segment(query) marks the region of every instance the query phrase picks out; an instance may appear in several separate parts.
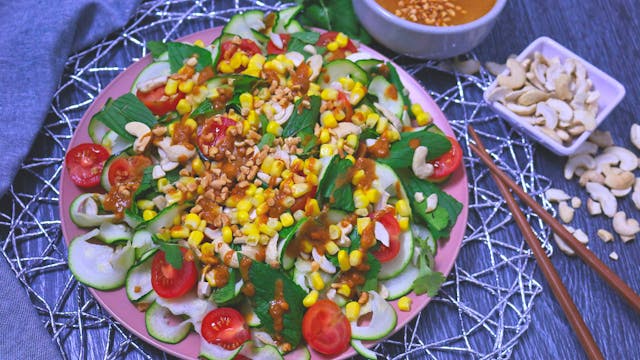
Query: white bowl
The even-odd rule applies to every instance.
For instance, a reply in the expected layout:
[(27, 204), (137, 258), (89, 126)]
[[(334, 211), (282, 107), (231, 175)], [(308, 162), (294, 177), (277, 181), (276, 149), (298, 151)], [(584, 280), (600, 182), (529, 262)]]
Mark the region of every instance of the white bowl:
[[(555, 41), (547, 37), (540, 37), (534, 41), (522, 52), (515, 58), (521, 62), (528, 57), (532, 59), (535, 52), (539, 52), (547, 58), (559, 57), (562, 62), (569, 58), (574, 58), (583, 63), (593, 84), (593, 89), (600, 92), (598, 103), (599, 110), (596, 119), (596, 127), (600, 125), (610, 112), (618, 105), (625, 95), (625, 89), (623, 85), (613, 78)], [(487, 100), (488, 93), (498, 85), (495, 79), (484, 93), (484, 99), (490, 106), (513, 126), (529, 136), (556, 154), (566, 156), (573, 154), (588, 138), (592, 132), (588, 131), (583, 133), (568, 146), (555, 141), (542, 132), (539, 128), (532, 125), (524, 118), (514, 113), (497, 101), (493, 102)], [(505, 70), (506, 75), (509, 70)]]
[(391, 13), (385, 9), (374, 0), (354, 0), (353, 5), (361, 23), (373, 38), (386, 47), (396, 52), (416, 58), (435, 59), (443, 59), (459, 55), (468, 52), (484, 40), (494, 25), (496, 19), (505, 6), (507, 0), (498, 0), (490, 11), (479, 19), (463, 24), (444, 27), (438, 26), (431, 26), (415, 23), (401, 18)]

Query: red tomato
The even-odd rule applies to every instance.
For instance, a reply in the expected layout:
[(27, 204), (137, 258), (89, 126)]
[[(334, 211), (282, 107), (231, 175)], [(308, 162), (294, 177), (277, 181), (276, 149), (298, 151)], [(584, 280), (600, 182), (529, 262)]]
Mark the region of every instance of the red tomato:
[(197, 146), (201, 149), (205, 146), (217, 146), (226, 138), (226, 130), (231, 126), (236, 124), (235, 120), (225, 117), (216, 117), (205, 121), (205, 123), (198, 127), (197, 136)]
[(389, 245), (388, 247), (380, 243), (378, 247), (372, 254), (381, 262), (387, 262), (391, 260), (396, 257), (399, 252), (400, 246), (400, 242), (399, 238), (400, 230), (399, 224), (395, 217), (393, 213), (387, 213), (381, 217), (376, 221), (380, 222), (384, 226), (387, 231), (389, 235)]
[(459, 144), (455, 138), (447, 136), (452, 145), (449, 151), (438, 158), (429, 162), (434, 166), (434, 172), (432, 176), (428, 178), (429, 181), (436, 182), (441, 182), (447, 179), (462, 163), (462, 150)]
[[(330, 56), (330, 60), (341, 59), (346, 57), (347, 53), (353, 53), (357, 52), (357, 48), (353, 42), (349, 38), (347, 45), (343, 48), (339, 48), (333, 52), (329, 52)], [(317, 46), (326, 47), (326, 45), (335, 40), (335, 39), (339, 32), (332, 31), (328, 31), (320, 35), (319, 39), (316, 43)]]
[(272, 40), (269, 41), (267, 45), (267, 53), (270, 54), (281, 54), (286, 52), (288, 46), (288, 42), (289, 42), (291, 38), (291, 34), (279, 34), (279, 36), (283, 44), (282, 48), (278, 48), (273, 42)]
[(85, 143), (76, 146), (68, 151), (65, 157), (65, 161), (67, 169), (74, 184), (80, 187), (87, 188), (97, 186), (100, 182), (101, 173), (105, 162), (109, 157), (109, 151), (104, 147), (98, 144), (89, 143)]
[(146, 92), (137, 91), (136, 95), (141, 102), (150, 109), (153, 114), (161, 116), (171, 111), (175, 110), (178, 103), (185, 95), (181, 92), (171, 96), (166, 96), (164, 90), (164, 84)]
[(318, 301), (308, 309), (303, 318), (302, 329), (302, 334), (307, 343), (315, 350), (323, 354), (330, 355), (340, 354), (348, 348), (351, 337), (351, 328), (350, 323), (337, 304), (330, 300), (324, 299)]
[(242, 51), (249, 57), (261, 52), (261, 50), (257, 44), (253, 41), (248, 39), (240, 39), (239, 42), (234, 42), (233, 40), (225, 41), (221, 46), (220, 56), (220, 60), (229, 60), (238, 50)]
[(140, 178), (145, 168), (152, 164), (151, 162), (147, 157), (139, 155), (128, 157), (122, 157), (114, 160), (109, 167), (108, 178), (109, 182), (112, 186), (118, 183), (123, 183), (132, 180), (136, 180)]
[(207, 342), (220, 346), (228, 350), (236, 349), (251, 338), (250, 333), (246, 323), (242, 314), (232, 308), (218, 308), (208, 313), (202, 321), (201, 334)]
[(167, 298), (176, 298), (186, 294), (194, 287), (197, 281), (198, 272), (195, 264), (193, 260), (193, 253), (188, 254), (186, 249), (180, 248), (183, 255), (183, 261), (181, 269), (177, 269), (167, 262), (164, 251), (159, 251), (155, 254), (152, 262), (151, 277), (152, 287), (160, 297)]
[(344, 121), (350, 121), (351, 118), (353, 114), (353, 109), (348, 97), (344, 92), (339, 91), (338, 96), (339, 104), (337, 104), (337, 108), (341, 110), (345, 113), (345, 116)]

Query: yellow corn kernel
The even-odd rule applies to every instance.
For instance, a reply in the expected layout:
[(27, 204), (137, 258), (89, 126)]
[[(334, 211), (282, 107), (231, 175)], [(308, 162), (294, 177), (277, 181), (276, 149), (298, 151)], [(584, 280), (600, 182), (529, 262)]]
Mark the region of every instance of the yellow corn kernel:
[(355, 171), (352, 178), (352, 183), (355, 187), (356, 186), (365, 178), (365, 174), (364, 170), (360, 169), (359, 169)]
[(359, 208), (354, 211), (354, 214), (361, 217), (365, 217), (369, 215), (369, 212), (367, 208)]
[(283, 180), (290, 179), (293, 175), (293, 174), (290, 169), (284, 169), (280, 175), (281, 176)]
[(293, 225), (294, 221), (294, 219), (290, 212), (286, 212), (280, 215), (280, 220), (282, 224), (283, 227), (288, 227)]
[(174, 136), (173, 135), (175, 128), (175, 124), (176, 124), (175, 122), (170, 124), (167, 127), (167, 131), (170, 136)]
[(337, 121), (341, 121), (345, 119), (346, 115), (344, 111), (341, 109), (334, 109), (333, 113), (335, 118)]
[(198, 125), (196, 121), (192, 118), (187, 118), (184, 123), (184, 124), (190, 128), (194, 131), (197, 129)]
[(177, 93), (179, 81), (172, 79), (168, 79), (166, 84), (165, 87), (164, 91), (167, 96), (169, 96), (173, 95)]
[(305, 205), (305, 213), (309, 216), (317, 216), (320, 214), (320, 210), (319, 205), (316, 199), (308, 199)]
[(385, 138), (391, 142), (394, 142), (399, 140), (400, 138), (400, 133), (394, 128), (390, 126), (388, 126), (384, 133)]
[(350, 148), (355, 149), (358, 145), (359, 140), (357, 135), (353, 134), (349, 134), (346, 138), (345, 142)]
[(353, 196), (354, 204), (356, 208), (361, 209), (367, 208), (370, 203), (369, 199), (367, 197), (365, 192), (361, 189), (356, 189), (353, 194)]
[(248, 223), (243, 226), (242, 231), (245, 235), (260, 235), (260, 232), (257, 225), (254, 223)]
[(316, 174), (319, 174), (320, 170), (321, 170), (323, 165), (321, 161), (315, 158), (311, 157), (305, 160), (305, 174), (307, 173), (306, 169), (307, 170)]
[(163, 178), (158, 179), (157, 183), (157, 187), (159, 191), (163, 191), (163, 189), (169, 185), (169, 182), (167, 178), (163, 177)]
[(311, 273), (310, 277), (311, 281), (311, 284), (314, 289), (319, 291), (324, 289), (325, 285), (324, 281), (321, 276), (317, 271)]
[(209, 98), (212, 99), (217, 99), (219, 96), (220, 95), (216, 88), (212, 88), (214, 89), (209, 89)]
[(307, 93), (308, 96), (315, 96), (320, 95), (320, 87), (318, 84), (314, 83), (310, 83), (309, 85), (309, 89)]
[(380, 193), (376, 188), (371, 188), (367, 190), (366, 190), (365, 194), (370, 203), (377, 203), (380, 199), (381, 194)]
[(378, 114), (374, 113), (369, 113), (366, 118), (365, 123), (367, 127), (371, 128), (375, 127), (378, 122), (380, 118), (380, 117)]
[(336, 118), (333, 113), (334, 112), (328, 111), (326, 111), (322, 113), (321, 118), (321, 123), (324, 127), (329, 128), (335, 128), (338, 126), (338, 122)]
[(204, 235), (202, 231), (196, 230), (194, 231), (193, 231), (189, 234), (188, 239), (189, 244), (193, 246), (193, 247), (197, 247), (202, 241), (204, 239)]
[(234, 70), (239, 68), (242, 64), (242, 57), (243, 53), (239, 51), (235, 53), (234, 53), (229, 61), (230, 66), (234, 69)]
[(175, 226), (181, 225), (181, 217), (180, 215), (176, 215), (173, 219), (172, 221)]
[(335, 39), (335, 41), (341, 49), (347, 46), (349, 39), (344, 33), (340, 32), (341, 33), (338, 33)]
[(306, 239), (304, 239), (301, 243), (301, 250), (306, 253), (311, 253), (313, 249), (313, 245)]
[(351, 296), (351, 289), (348, 285), (344, 284), (343, 284), (337, 289), (337, 293), (344, 296), (348, 298)]
[(222, 234), (223, 241), (228, 244), (229, 244), (232, 242), (233, 238), (233, 236), (231, 228), (228, 226), (223, 226), (221, 230)]
[(224, 61), (220, 61), (219, 66), (218, 64), (219, 69), (222, 73), (226, 73), (226, 74), (235, 72), (234, 71), (234, 68), (231, 66), (229, 61), (225, 60)]
[(325, 128), (323, 128), (320, 132), (320, 134), (319, 139), (321, 144), (325, 144), (330, 142), (331, 140), (331, 136), (329, 130)]
[(328, 241), (325, 245), (325, 249), (330, 255), (334, 255), (339, 251), (339, 247), (337, 245), (334, 241)]
[(242, 66), (243, 66), (247, 67), (250, 60), (250, 59), (246, 54), (242, 54), (241, 58), (241, 62)]
[(183, 197), (183, 193), (181, 191), (177, 190), (175, 191), (171, 191), (166, 194), (165, 197), (167, 201), (167, 205), (169, 205), (182, 201)]
[(356, 301), (352, 301), (348, 303), (347, 303), (345, 307), (345, 314), (347, 318), (350, 322), (353, 322), (357, 320), (360, 314), (360, 310), (361, 308), (360, 304)]
[(239, 201), (238, 202), (236, 206), (239, 212), (240, 211), (244, 211), (248, 212), (250, 211), (252, 207), (252, 203), (248, 200), (247, 199), (243, 199)]
[(341, 85), (344, 90), (351, 91), (353, 88), (355, 83), (351, 78), (345, 77), (341, 77), (339, 80), (339, 81)]
[(331, 41), (333, 42), (328, 43), (326, 47), (328, 51), (336, 51), (339, 47), (338, 43), (335, 41)]
[(341, 229), (338, 225), (333, 224), (329, 226), (329, 236), (331, 240), (336, 240), (340, 238), (342, 234), (342, 230)]
[(236, 217), (239, 224), (246, 224), (249, 220), (249, 213), (246, 211), (238, 211)]
[(400, 217), (399, 217), (398, 221), (400, 229), (400, 230), (405, 231), (409, 230), (410, 226), (409, 219), (408, 217), (402, 217), (404, 216)]
[(417, 115), (416, 116), (416, 121), (419, 126), (424, 126), (429, 124), (430, 122), (431, 124), (431, 115), (428, 113), (424, 112)]
[(292, 189), (292, 196), (296, 198), (298, 198), (306, 194), (311, 190), (311, 186), (309, 184), (305, 183), (299, 183), (297, 184), (293, 184)]
[(200, 223), (201, 219), (199, 215), (192, 213), (190, 213), (185, 216), (184, 224), (188, 229), (192, 230), (196, 230), (198, 227)]
[(276, 159), (270, 156), (266, 156), (261, 165), (261, 170), (266, 173), (270, 173), (272, 167)]
[(264, 64), (266, 60), (266, 59), (262, 54), (258, 53), (257, 53), (250, 58), (248, 66), (251, 66), (257, 68), (261, 68)]
[(203, 175), (204, 173), (204, 164), (200, 158), (201, 157), (195, 156), (191, 163), (192, 169), (196, 175)]
[(412, 301), (411, 298), (407, 297), (408, 296), (404, 296), (399, 299), (397, 304), (399, 310), (407, 312), (411, 310)]
[(200, 250), (203, 256), (213, 256), (214, 254), (214, 246), (212, 243), (208, 243), (208, 242), (201, 245)]
[(321, 92), (321, 99), (327, 101), (336, 100), (338, 96), (338, 91), (333, 88), (329, 87), (324, 89)]
[(153, 210), (149, 209), (145, 209), (147, 210), (144, 210), (142, 216), (144, 221), (148, 221), (154, 218), (157, 214), (157, 212)]
[(280, 221), (276, 218), (272, 217), (270, 217), (267, 221), (266, 225), (273, 229), (277, 230), (275, 231), (279, 231), (282, 229), (282, 225)]
[(272, 134), (276, 136), (280, 136), (282, 133), (282, 127), (275, 121), (269, 121), (266, 130), (266, 132)]
[(276, 159), (273, 164), (269, 173), (270, 176), (275, 177), (279, 177), (286, 166), (286, 164), (283, 160), (279, 159)]
[(407, 201), (403, 199), (399, 199), (395, 204), (396, 212), (399, 216), (402, 216), (407, 217), (411, 215), (411, 210), (409, 205)]
[(203, 232), (207, 226), (207, 221), (205, 220), (201, 220), (198, 226), (197, 230)]
[(142, 200), (138, 200), (136, 203), (137, 207), (142, 210), (147, 210), (152, 209), (156, 206), (155, 205), (152, 201), (143, 199)]
[(353, 155), (352, 155), (348, 154), (350, 155), (345, 156), (345, 159), (351, 161), (353, 165), (354, 163), (355, 165), (356, 160)]
[(360, 102), (365, 95), (367, 90), (366, 89), (362, 83), (358, 82), (356, 82), (350, 94), (349, 98), (350, 104), (354, 105)]
[(303, 305), (308, 308), (309, 307), (313, 306), (317, 301), (319, 296), (319, 292), (317, 290), (313, 290), (308, 294), (307, 294), (303, 300)]
[(191, 104), (185, 99), (181, 99), (178, 103), (176, 107), (177, 112), (181, 115), (183, 115), (190, 112), (191, 110)]
[(171, 227), (171, 231), (170, 233), (172, 238), (177, 239), (183, 239), (188, 237), (190, 233), (189, 229), (187, 227), (179, 225), (178, 225)]
[(187, 94), (192, 92), (193, 89), (195, 84), (193, 80), (189, 79), (188, 80), (180, 82), (178, 89), (182, 92)]
[(359, 217), (357, 220), (357, 233), (361, 235), (366, 227), (370, 224), (371, 219), (367, 217)]
[(245, 92), (246, 93), (242, 93), (239, 97), (239, 100), (242, 108), (251, 109), (253, 109), (253, 97), (251, 93)]
[(424, 111), (421, 105), (417, 103), (413, 103), (411, 106), (411, 112), (416, 116), (424, 112)]
[(313, 173), (309, 173), (306, 178), (306, 182), (312, 185), (318, 185), (318, 177), (317, 175)]
[(349, 262), (352, 267), (361, 265), (362, 263), (363, 257), (363, 253), (359, 250), (353, 250), (349, 255)]
[(336, 145), (332, 144), (322, 144), (320, 148), (319, 154), (320, 158), (327, 157), (332, 157), (336, 152)]
[(338, 260), (339, 266), (341, 271), (344, 272), (348, 271), (351, 267), (349, 260), (349, 256), (346, 250), (339, 250), (338, 255)]
[(205, 47), (205, 45), (203, 41), (199, 39), (195, 41), (194, 41), (193, 45), (196, 46), (201, 47)]
[(378, 134), (382, 134), (387, 128), (388, 124), (388, 119), (384, 117), (380, 117), (376, 125), (376, 129), (375, 129)]

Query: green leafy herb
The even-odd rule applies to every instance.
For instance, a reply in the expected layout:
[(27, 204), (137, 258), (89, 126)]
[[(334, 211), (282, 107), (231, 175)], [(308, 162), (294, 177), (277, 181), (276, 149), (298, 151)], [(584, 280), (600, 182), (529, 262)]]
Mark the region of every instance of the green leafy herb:
[(269, 133), (265, 133), (262, 137), (260, 141), (257, 145), (258, 148), (261, 149), (265, 146), (271, 146), (273, 143), (275, 139), (275, 137), (273, 134)]
[(302, 145), (301, 150), (302, 148), (302, 153), (298, 154), (298, 156), (302, 158), (306, 158), (312, 155), (316, 152), (316, 146), (318, 143), (318, 139), (315, 135), (311, 134), (309, 134), (304, 136), (302, 140), (300, 145)]
[(255, 294), (252, 298), (255, 308), (255, 312), (259, 318), (263, 327), (270, 333), (274, 333), (273, 319), (269, 312), (270, 303), (274, 298), (276, 287), (278, 280), (282, 282), (283, 295), (284, 299), (289, 305), (289, 310), (285, 311), (282, 317), (283, 321), (283, 329), (281, 333), (285, 341), (291, 344), (294, 349), (301, 341), (301, 334), (302, 320), (305, 310), (302, 302), (306, 294), (302, 289), (287, 276), (280, 271), (272, 268), (267, 264), (259, 262), (253, 262), (249, 269), (249, 277), (255, 285)]
[(167, 47), (171, 72), (174, 73), (183, 67), (185, 61), (195, 55), (197, 56), (197, 60), (196, 71), (201, 71), (206, 67), (212, 65), (212, 57), (210, 52), (206, 49), (197, 46), (176, 42), (167, 42)]
[(183, 262), (183, 256), (181, 251), (178, 245), (161, 241), (157, 242), (160, 246), (160, 250), (164, 252), (166, 261), (175, 269), (181, 269)]
[(305, 31), (303, 32), (298, 32), (290, 34), (291, 35), (291, 39), (296, 39), (307, 44), (314, 44), (318, 41), (320, 34), (314, 31)]
[(154, 187), (154, 181), (152, 173), (153, 171), (153, 165), (146, 167), (143, 172), (143, 176), (141, 180), (140, 184), (134, 194), (134, 199), (135, 201), (136, 197), (150, 189)]
[(310, 108), (301, 107), (302, 98), (295, 102), (293, 113), (283, 128), (282, 137), (284, 138), (297, 136), (302, 138), (302, 135), (309, 134), (313, 135), (314, 129), (319, 112), (321, 101), (320, 96), (309, 96)]
[(239, 98), (241, 94), (249, 92), (249, 93), (264, 80), (256, 77), (245, 75), (236, 75), (230, 78), (234, 79), (232, 83), (233, 89), (233, 96), (231, 100), (227, 103), (227, 107), (233, 107), (240, 112), (241, 106)]
[(206, 98), (203, 102), (201, 102), (197, 108), (192, 112), (191, 117), (194, 118), (201, 116), (209, 117), (210, 116), (222, 112), (214, 108), (213, 104), (210, 99)]
[(267, 126), (268, 126), (269, 120), (265, 114), (260, 112), (259, 119), (261, 126), (261, 130), (263, 134), (265, 134)]
[(289, 241), (293, 238), (302, 225), (307, 221), (307, 218), (301, 218), (300, 220), (296, 222), (291, 226), (284, 228), (279, 232), (279, 236), (280, 242), (284, 243), (284, 248), (285, 250), (287, 246)]
[(433, 271), (428, 264), (428, 259), (426, 253), (421, 253), (418, 260), (419, 266), (419, 273), (413, 284), (413, 290), (416, 295), (426, 294), (431, 297), (434, 297), (437, 293), (445, 279), (442, 273)]
[(350, 183), (346, 183), (341, 186), (335, 189), (332, 195), (333, 202), (330, 205), (331, 208), (341, 210), (348, 212), (352, 212), (355, 211), (355, 205), (353, 199), (353, 190)]
[(368, 33), (361, 26), (357, 17), (351, 0), (296, 0), (297, 3), (304, 6), (303, 11), (300, 18), (302, 23), (306, 25), (319, 27), (324, 29), (343, 32), (352, 38), (358, 39), (363, 43), (370, 43), (371, 39)]
[(423, 129), (423, 130), (412, 132), (402, 132), (399, 140), (395, 142), (391, 145), (388, 157), (376, 159), (379, 162), (385, 164), (395, 169), (411, 167), (415, 147), (410, 146), (411, 140), (415, 139), (419, 140), (419, 144), (428, 148), (428, 153), (427, 160), (432, 160), (438, 158), (451, 149), (451, 143), (445, 136)]
[(409, 98), (408, 94), (404, 86), (394, 65), (390, 62), (386, 62), (386, 65), (389, 71), (388, 81), (393, 85), (394, 85), (400, 95), (407, 110), (411, 115), (411, 102)]
[(154, 59), (156, 59), (161, 55), (167, 52), (167, 44), (163, 42), (157, 41), (147, 41), (146, 44), (147, 49), (151, 52)]
[(241, 297), (236, 295), (236, 286), (237, 276), (238, 270), (233, 268), (229, 268), (229, 276), (227, 284), (221, 288), (219, 288), (212, 293), (211, 298), (218, 306), (226, 306), (235, 303)]
[(107, 104), (101, 111), (93, 116), (96, 118), (127, 141), (133, 142), (136, 138), (125, 130), (125, 124), (135, 121), (143, 123), (152, 128), (157, 122), (155, 117), (147, 107), (133, 94), (127, 93)]
[(342, 159), (336, 155), (330, 161), (318, 185), (316, 196), (320, 206), (328, 202), (332, 208), (351, 212), (355, 210), (355, 206), (353, 200), (353, 193), (351, 183), (345, 179), (349, 169), (353, 165), (350, 160)]
[(381, 263), (375, 256), (368, 252), (367, 255), (367, 263), (369, 266), (369, 270), (365, 274), (365, 282), (362, 287), (362, 291), (377, 290), (378, 286), (378, 275), (380, 271), (381, 267)]

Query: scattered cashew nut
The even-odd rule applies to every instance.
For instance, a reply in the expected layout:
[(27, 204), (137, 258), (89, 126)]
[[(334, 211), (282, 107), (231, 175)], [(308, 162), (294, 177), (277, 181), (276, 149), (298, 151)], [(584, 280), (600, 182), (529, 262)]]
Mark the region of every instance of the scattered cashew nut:
[(613, 234), (610, 232), (604, 229), (600, 229), (597, 231), (597, 235), (602, 241), (606, 242), (610, 242), (613, 241)]
[(577, 156), (570, 157), (565, 165), (564, 172), (564, 177), (568, 180), (572, 179), (576, 169), (581, 168), (589, 169), (594, 169), (596, 165), (594, 158), (587, 154), (581, 154)]
[(414, 173), (418, 178), (422, 179), (426, 179), (432, 175), (434, 171), (433, 165), (427, 162), (426, 158), (428, 154), (428, 149), (424, 146), (419, 146), (415, 150), (412, 162), (412, 169)]
[(598, 201), (602, 208), (603, 213), (609, 217), (613, 217), (617, 210), (617, 201), (615, 197), (606, 187), (601, 184), (592, 182), (588, 182), (586, 185), (586, 190), (590, 195), (592, 199)]
[(635, 236), (640, 230), (640, 225), (637, 220), (631, 218), (627, 218), (627, 215), (623, 211), (619, 211), (614, 214), (612, 223), (614, 231), (621, 236), (628, 236), (626, 237)]

